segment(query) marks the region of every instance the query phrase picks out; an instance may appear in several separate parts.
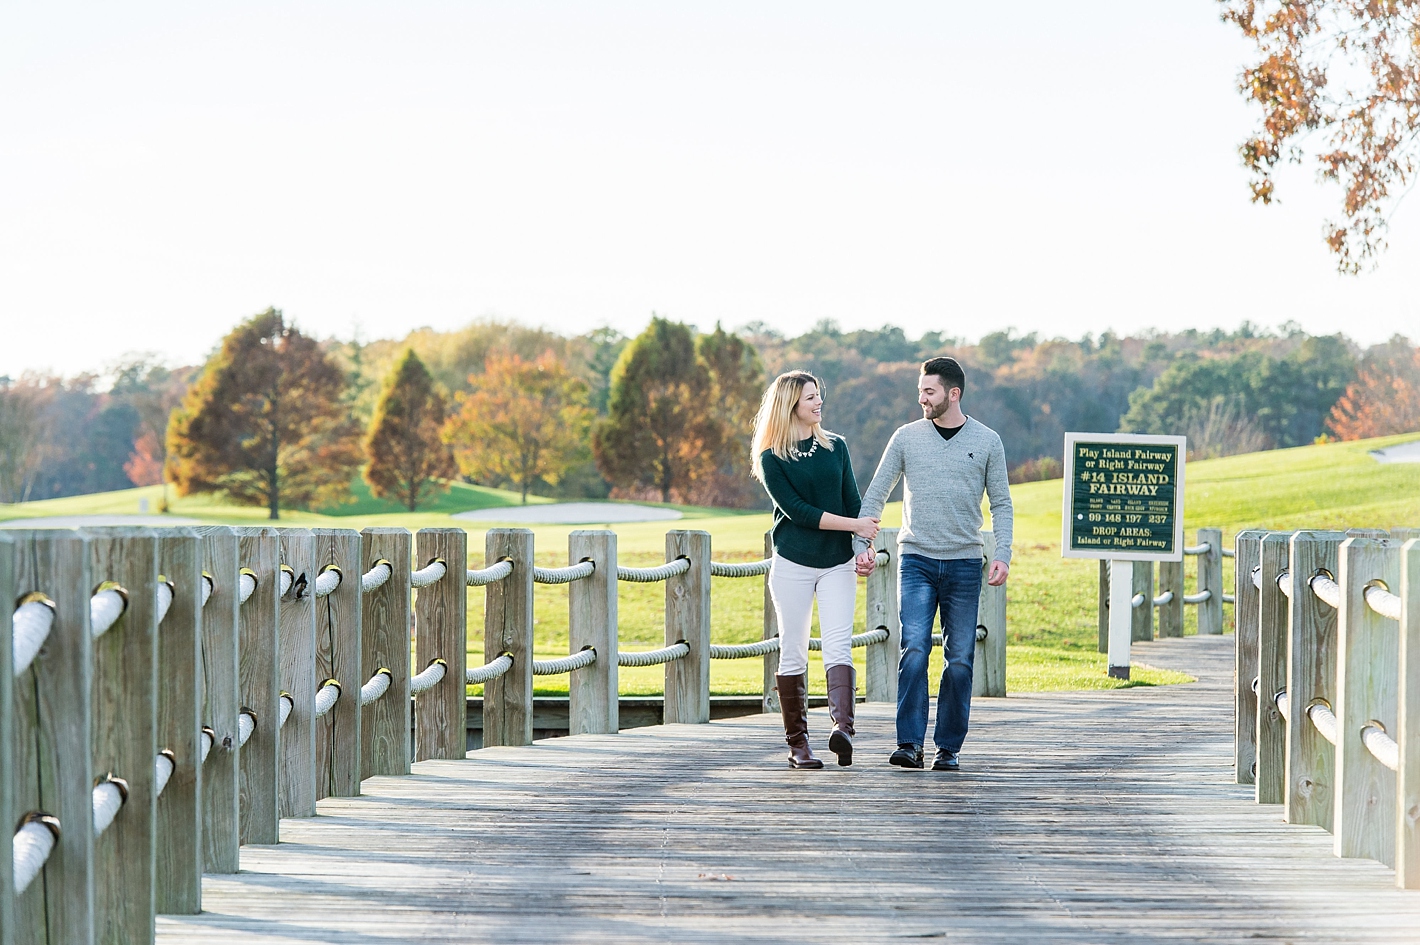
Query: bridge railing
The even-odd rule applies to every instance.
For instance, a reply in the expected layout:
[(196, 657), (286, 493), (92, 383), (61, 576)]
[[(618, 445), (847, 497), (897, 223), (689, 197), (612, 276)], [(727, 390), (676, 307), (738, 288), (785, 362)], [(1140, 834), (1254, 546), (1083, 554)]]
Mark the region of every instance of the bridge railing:
[[(494, 528), (486, 533), (483, 568), (470, 568), (463, 530), (208, 528), (17, 531), (0, 535), (0, 599), (17, 602), (0, 613), (0, 767), (0, 944), (152, 941), (156, 915), (200, 912), (202, 874), (237, 872), (240, 844), (279, 842), (281, 818), (312, 816), (321, 797), (358, 795), (365, 777), (408, 774), (412, 760), (465, 756), (466, 685), (483, 683), (485, 745), (519, 745), (531, 742), (533, 676), (568, 674), (572, 733), (618, 731), (617, 669), (627, 665), (664, 665), (666, 722), (708, 722), (710, 659), (761, 659), (768, 705), (779, 640), (766, 587), (762, 641), (722, 646), (711, 642), (711, 577), (767, 579), (768, 562), (714, 563), (708, 532), (669, 531), (665, 564), (650, 568), (621, 567), (613, 531), (572, 531), (566, 568), (536, 567), (532, 531)], [(883, 529), (877, 539), (879, 567), (867, 581), (868, 626), (853, 641), (866, 649), (865, 689), (869, 700), (895, 701), (898, 645), (895, 530)], [(647, 652), (618, 649), (617, 588), (621, 581), (665, 583), (665, 645)], [(981, 695), (1005, 695), (1005, 591), (983, 585), (975, 689)], [(569, 655), (553, 660), (534, 659), (533, 584), (568, 584)], [(484, 587), (484, 666), (467, 667), (467, 587)]]
[(1253, 784), (1258, 803), (1281, 804), (1286, 822), (1321, 826), (1333, 834), (1336, 856), (1372, 858), (1394, 868), (1399, 887), (1420, 889), (1420, 539), (1420, 529), (1355, 529), (1348, 531), (1245, 531), (1236, 540), (1237, 640), (1235, 757), (1238, 783)]
[[(1160, 562), (1157, 566), (1157, 595), (1155, 591), (1155, 564), (1148, 561), (1132, 562), (1132, 611), (1131, 642), (1184, 636), (1185, 606), (1197, 607), (1197, 628), (1199, 635), (1222, 634), (1225, 628), (1223, 605), (1233, 605), (1235, 596), (1225, 593), (1223, 559), (1233, 557), (1234, 550), (1223, 546), (1221, 528), (1201, 528), (1197, 530), (1195, 544), (1185, 546), (1183, 560), (1176, 562)], [(1098, 652), (1108, 652), (1110, 583), (1110, 562), (1102, 559), (1099, 564), (1098, 629)], [(1185, 594), (1186, 581), (1185, 565), (1190, 557), (1196, 560), (1196, 592)]]

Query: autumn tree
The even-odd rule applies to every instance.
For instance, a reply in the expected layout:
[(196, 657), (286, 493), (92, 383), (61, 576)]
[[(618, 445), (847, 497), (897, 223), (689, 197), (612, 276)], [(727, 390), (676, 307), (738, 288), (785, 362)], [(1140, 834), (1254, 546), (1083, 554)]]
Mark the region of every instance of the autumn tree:
[(673, 494), (683, 496), (693, 484), (716, 468), (717, 456), (725, 437), (724, 425), (714, 404), (715, 384), (710, 369), (697, 349), (694, 333), (688, 326), (653, 316), (650, 325), (623, 350), (611, 375), (608, 414), (593, 433), (593, 448), (600, 471), (611, 483), (625, 490), (657, 489), (663, 502), (670, 502)]
[(319, 505), (344, 498), (361, 460), (360, 430), (344, 400), (346, 376), (313, 339), (286, 323), (280, 311), (272, 308), (244, 322), (224, 338), (220, 350), (210, 359), (170, 420), (167, 437), (171, 475), (179, 494), (220, 493), (238, 504), (266, 506), (270, 519), (278, 519), (282, 505)]
[(16, 503), (28, 500), (45, 457), (45, 420), (49, 391), (36, 378), (28, 376), (16, 381), (8, 377), (0, 377), (0, 503)]
[(764, 367), (753, 346), (737, 334), (726, 332), (717, 324), (713, 332), (699, 336), (696, 343), (697, 351), (709, 370), (714, 390), (711, 402), (723, 428), (714, 469), (701, 480), (694, 491), (693, 500), (701, 504), (743, 507), (754, 504), (764, 493), (750, 475), (750, 445), (754, 419), (764, 387)]
[(166, 433), (172, 412), (180, 405), (194, 371), (189, 368), (171, 369), (147, 356), (142, 356), (117, 366), (109, 395), (129, 405), (136, 414), (137, 425), (130, 455), (122, 467), (134, 485), (141, 486), (163, 484), (164, 490), (161, 508), (167, 510), (167, 482), (165, 472), (167, 457)]
[(368, 462), (363, 476), (376, 496), (394, 498), (413, 512), (421, 502), (448, 488), (447, 480), (458, 473), (451, 452), (441, 438), (447, 403), (422, 360), (409, 348), (386, 378), (365, 445)]
[(1380, 3), (1351, 0), (1221, 0), (1223, 19), (1236, 25), (1255, 46), (1255, 63), (1242, 72), (1238, 89), (1263, 112), (1260, 130), (1238, 149), (1252, 176), (1251, 187), (1254, 202), (1270, 203), (1274, 197), (1276, 168), (1282, 162), (1314, 161), (1322, 178), (1342, 185), (1342, 222), (1327, 222), (1325, 238), (1343, 272), (1356, 273), (1383, 249), (1387, 217), (1416, 178), (1420, 139), (1420, 0), (1390, 0)]
[(1327, 420), (1327, 428), (1341, 441), (1420, 431), (1420, 349), (1412, 347), (1408, 339), (1397, 336), (1386, 344), (1377, 346), (1369, 351), (1355, 379), (1334, 406)]
[(458, 409), (445, 426), (444, 439), (452, 445), (460, 469), (473, 479), (512, 482), (520, 489), (525, 504), (530, 487), (539, 480), (554, 486), (570, 468), (585, 460), (588, 436), (595, 414), (588, 405), (590, 394), (587, 383), (569, 373), (568, 368), (549, 350), (530, 362), (517, 354), (496, 352), (488, 355), (482, 374), (469, 376), (470, 391), (457, 394)]

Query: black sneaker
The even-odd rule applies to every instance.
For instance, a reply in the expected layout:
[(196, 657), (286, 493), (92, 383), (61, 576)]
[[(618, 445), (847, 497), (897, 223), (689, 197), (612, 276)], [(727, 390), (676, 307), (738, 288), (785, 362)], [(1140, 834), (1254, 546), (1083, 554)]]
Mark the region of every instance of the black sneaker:
[(919, 769), (924, 768), (923, 753), (921, 747), (914, 744), (900, 744), (890, 757), (890, 764), (906, 768)]
[(959, 766), (958, 753), (941, 749), (937, 749), (931, 770), (938, 771), (959, 771)]

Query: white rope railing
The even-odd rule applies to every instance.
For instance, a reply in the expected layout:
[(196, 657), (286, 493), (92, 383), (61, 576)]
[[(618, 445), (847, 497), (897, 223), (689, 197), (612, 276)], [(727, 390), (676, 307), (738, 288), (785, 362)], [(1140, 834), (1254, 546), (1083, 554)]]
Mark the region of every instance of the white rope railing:
[(447, 673), (447, 662), (441, 658), (435, 658), (425, 669), (411, 678), (411, 694), (416, 695), (429, 690), (442, 681)]
[(361, 585), (363, 593), (369, 593), (381, 587), (389, 580), (393, 573), (393, 565), (388, 561), (383, 559), (376, 562), (371, 569), (363, 574), (361, 578)]
[(337, 704), (342, 692), (342, 687), (336, 679), (327, 679), (322, 684), (315, 697), (313, 714), (315, 718), (323, 717)]
[(252, 596), (259, 582), (255, 572), (246, 568), (242, 568), (239, 574), (239, 581), (238, 590), (239, 604), (245, 604)]
[(712, 561), (710, 567), (712, 576), (735, 578), (762, 576), (768, 573), (771, 565), (771, 559), (765, 559), (760, 561), (741, 563), (725, 563)]
[(1224, 558), (1235, 558), (1235, 549), (1224, 547), (1220, 551), (1221, 556)]
[[(889, 630), (883, 626), (877, 629), (854, 635), (850, 637), (850, 648), (861, 648), (873, 644), (884, 642), (889, 637)], [(822, 638), (809, 637), (809, 651), (822, 651)]]
[(1292, 598), (1293, 588), (1292, 576), (1289, 570), (1284, 569), (1277, 575), (1276, 582), (1278, 589), (1288, 599)]
[(239, 712), (238, 721), (238, 747), (244, 746), (252, 736), (256, 727), (256, 716), (250, 709), (243, 709)]
[(595, 572), (595, 562), (590, 560), (585, 560), (575, 565), (558, 568), (547, 568), (535, 567), (533, 579), (535, 583), (551, 585), (559, 585), (590, 577)]
[(128, 786), (125, 780), (110, 776), (93, 788), (92, 795), (93, 829), (95, 839), (102, 835), (109, 827), (128, 798)]
[(327, 565), (317, 576), (314, 586), (314, 597), (319, 598), (329, 596), (341, 585), (343, 578), (343, 573), (339, 567), (334, 565)]
[(60, 821), (51, 815), (35, 812), (25, 817), (19, 829), (13, 836), (14, 891), (17, 896), (25, 891), (38, 875), (57, 845), (61, 835)]
[(389, 689), (392, 682), (392, 674), (390, 670), (382, 667), (361, 687), (360, 696), (361, 707), (369, 705), (381, 698)]
[(1373, 721), (1363, 726), (1360, 734), (1363, 744), (1376, 760), (1391, 771), (1398, 771), (1399, 762), (1398, 745), (1396, 741), (1392, 739), (1380, 723)]
[(1173, 601), (1175, 595), (1173, 590), (1167, 590), (1164, 593), (1153, 598), (1152, 604), (1156, 607), (1165, 606)]
[(411, 586), (416, 589), (430, 586), (443, 578), (447, 570), (446, 562), (442, 559), (436, 559), (425, 567), (411, 572)]
[(1398, 595), (1392, 593), (1382, 585), (1374, 583), (1364, 588), (1363, 597), (1367, 606), (1377, 614), (1397, 621), (1401, 620), (1402, 600)]
[(1148, 599), (1144, 593), (1141, 592), (1134, 595), (1131, 599), (1131, 608), (1137, 609), (1145, 604)]
[(690, 562), (688, 558), (683, 557), (659, 566), (646, 568), (618, 567), (617, 572), (617, 580), (640, 583), (649, 583), (667, 580), (670, 577), (685, 573), (689, 570)]
[(597, 658), (596, 649), (587, 647), (576, 653), (562, 658), (551, 660), (533, 660), (532, 673), (536, 676), (545, 676), (558, 675), (575, 671), (594, 664)]
[(170, 609), (174, 599), (174, 585), (160, 576), (157, 591), (157, 623), (161, 625)]
[(216, 740), (215, 732), (210, 727), (204, 726), (201, 731), (200, 762), (204, 764), (214, 745)]
[(1227, 604), (1235, 604), (1236, 600), (1235, 595), (1224, 593), (1221, 596), (1222, 603)]
[(1284, 720), (1290, 722), (1290, 701), (1288, 691), (1284, 689), (1278, 691), (1274, 696), (1274, 701), (1280, 714)]
[(294, 698), (287, 692), (281, 691), (279, 701), (279, 717), (278, 726), (283, 728), (293, 711), (294, 707)]
[(502, 580), (512, 573), (515, 563), (510, 559), (504, 559), (488, 567), (481, 569), (468, 569), (466, 573), (466, 586), (484, 586)]
[(513, 659), (511, 654), (505, 653), (479, 667), (470, 667), (466, 669), (466, 684), (471, 685), (483, 684), (501, 677), (513, 667)]
[(1332, 607), (1339, 609), (1342, 595), (1339, 585), (1327, 574), (1319, 573), (1310, 580), (1309, 584), (1315, 596)]
[(90, 602), (91, 633), (93, 638), (97, 639), (107, 632), (122, 615), (126, 609), (128, 601), (126, 590), (114, 585), (102, 589), (93, 595)]
[(278, 572), (278, 597), (284, 599), (290, 590), (295, 577), (294, 569), (287, 565), (280, 565)]
[(164, 749), (158, 753), (155, 759), (155, 781), (154, 794), (156, 798), (161, 796), (175, 770), (175, 759), (173, 754), (170, 750)]
[(1183, 555), (1194, 556), (1205, 555), (1211, 551), (1211, 543), (1205, 542), (1192, 546), (1185, 546), (1183, 550)]
[[(975, 632), (975, 638), (977, 642), (984, 641), (988, 635), (988, 629), (983, 625), (978, 625)], [(931, 644), (934, 646), (942, 646), (944, 643), (944, 636), (940, 633), (935, 633), (931, 635)]]
[(55, 617), (55, 606), (52, 600), (42, 595), (30, 595), (12, 614), (13, 675), (18, 676), (32, 664), (51, 632)]
[(1307, 714), (1318, 733), (1328, 742), (1334, 746), (1336, 741), (1337, 720), (1330, 706), (1323, 701), (1317, 701), (1308, 707)]
[(680, 659), (688, 655), (690, 651), (689, 645), (682, 641), (663, 648), (646, 651), (619, 651), (618, 656), (618, 665), (628, 667), (643, 667), (661, 664)]
[(201, 607), (205, 608), (211, 597), (215, 588), (215, 582), (212, 575), (204, 571), (201, 576), (202, 582), (202, 586)]
[(767, 639), (747, 644), (727, 645), (710, 644), (710, 659), (739, 659), (760, 657), (780, 651), (780, 640), (777, 636)]
[(1209, 600), (1212, 596), (1212, 589), (1206, 589), (1194, 594), (1185, 594), (1183, 598), (1184, 604), (1198, 604)]
[(1261, 565), (1252, 568), (1250, 573), (1251, 581), (1254, 587), (1260, 590), (1261, 588)]

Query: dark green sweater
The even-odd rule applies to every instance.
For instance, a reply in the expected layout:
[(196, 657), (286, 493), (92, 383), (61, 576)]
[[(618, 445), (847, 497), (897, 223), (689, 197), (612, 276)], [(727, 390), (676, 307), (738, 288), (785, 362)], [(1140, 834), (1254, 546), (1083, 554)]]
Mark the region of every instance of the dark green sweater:
[[(761, 454), (765, 486), (774, 503), (773, 545), (776, 553), (789, 561), (812, 568), (828, 568), (843, 564), (853, 558), (852, 533), (818, 530), (819, 522), (825, 512), (852, 518), (858, 517), (861, 504), (860, 494), (853, 474), (847, 446), (842, 437), (830, 434), (834, 448), (829, 450), (820, 445), (812, 454), (799, 459), (779, 460), (770, 449)], [(810, 438), (795, 444), (800, 453), (807, 453), (814, 441)]]

